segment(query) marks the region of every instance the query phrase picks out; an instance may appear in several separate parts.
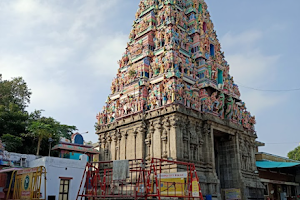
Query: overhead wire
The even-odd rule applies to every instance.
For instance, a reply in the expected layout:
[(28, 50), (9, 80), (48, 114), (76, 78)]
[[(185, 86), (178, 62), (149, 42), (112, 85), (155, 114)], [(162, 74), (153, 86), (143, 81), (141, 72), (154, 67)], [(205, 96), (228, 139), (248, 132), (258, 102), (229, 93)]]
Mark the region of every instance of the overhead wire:
[(288, 89), (260, 89), (252, 87), (246, 86), (236, 81), (235, 82), (239, 84), (239, 86), (250, 89), (259, 91), (274, 92), (287, 92), (296, 91), (300, 91), (300, 88)]
[(300, 143), (298, 142), (280, 142), (276, 143), (265, 143), (263, 144), (274, 145), (278, 145), (276, 144), (280, 145), (291, 144), (299, 144), (300, 146)]

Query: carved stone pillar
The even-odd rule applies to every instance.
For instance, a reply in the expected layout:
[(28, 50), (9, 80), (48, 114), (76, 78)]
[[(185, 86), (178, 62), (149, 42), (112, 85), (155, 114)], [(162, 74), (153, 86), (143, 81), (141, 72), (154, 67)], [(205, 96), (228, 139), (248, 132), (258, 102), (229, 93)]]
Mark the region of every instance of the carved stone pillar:
[(167, 147), (168, 141), (168, 132), (165, 128), (162, 132), (161, 138), (162, 148), (162, 158), (165, 158), (165, 160), (168, 156), (168, 151)]
[[(138, 131), (136, 128), (133, 133), (134, 141), (133, 140), (134, 144), (134, 159), (137, 159), (137, 139)], [(142, 158), (144, 157), (140, 157), (138, 158)]]
[(145, 134), (146, 130), (144, 125), (142, 125), (135, 129), (134, 133), (135, 143), (135, 158), (138, 159), (145, 158), (145, 152), (146, 148), (144, 144), (145, 138)]
[(117, 160), (120, 160), (121, 158), (121, 143), (122, 137), (122, 133), (119, 129), (117, 136), (118, 144), (118, 149)]
[(184, 120), (182, 132), (183, 140), (183, 158), (185, 159), (189, 159), (189, 148), (190, 150), (189, 145), (189, 130), (188, 123), (185, 121)]
[(252, 166), (251, 171), (253, 172), (257, 170), (256, 163), (256, 159), (255, 155), (256, 151), (255, 139), (257, 138), (251, 138), (251, 145), (250, 143), (251, 151), (251, 162), (252, 160), (251, 165)]
[(119, 160), (123, 160), (126, 159), (126, 138), (125, 138), (127, 134), (126, 131), (121, 131), (119, 135), (119, 154), (120, 152)]
[(134, 129), (129, 129), (128, 131), (127, 129), (127, 133), (126, 148), (127, 152), (126, 155), (126, 159), (134, 159), (135, 157), (136, 145), (135, 141), (136, 143), (136, 138), (135, 138), (137, 133), (133, 133), (136, 132)]
[(203, 127), (203, 137), (204, 145), (202, 146), (203, 158), (204, 161), (207, 165), (210, 161), (210, 157), (209, 159), (210, 153), (210, 152), (212, 149), (212, 147), (208, 145), (212, 144), (211, 143), (209, 139), (211, 132), (211, 125), (210, 125), (206, 123), (205, 123)]
[(128, 137), (128, 130), (124, 133), (123, 137), (124, 141), (123, 143), (124, 147), (124, 158), (125, 160), (128, 159), (127, 151), (128, 139), (127, 141)]
[(113, 140), (112, 137), (111, 132), (108, 136), (108, 141), (106, 151), (106, 156), (107, 160), (111, 160), (112, 159), (111, 156), (111, 145)]
[(161, 140), (162, 132), (162, 127), (161, 120), (155, 120), (157, 121), (153, 122), (154, 128), (155, 129), (153, 134), (151, 146), (152, 146), (152, 153), (153, 151), (152, 157), (157, 158), (162, 158), (162, 144)]
[(107, 144), (106, 146), (107, 141), (105, 135), (107, 133), (102, 133), (104, 134), (99, 135), (99, 146), (100, 156), (100, 160), (104, 160), (106, 159), (105, 155), (105, 151)]
[(181, 137), (182, 139), (182, 133), (180, 129), (180, 121), (177, 116), (173, 116), (168, 120), (170, 121), (169, 134), (169, 157), (174, 159), (175, 160), (178, 158), (182, 158), (182, 142)]
[(202, 147), (204, 143), (203, 138), (202, 127), (201, 129), (202, 125), (202, 121), (200, 122), (201, 121), (197, 121), (196, 124), (196, 134), (198, 137), (198, 146), (197, 157), (197, 161), (202, 162), (203, 162), (204, 158), (203, 160), (203, 154)]
[(117, 130), (116, 130), (113, 136), (113, 140), (111, 149), (112, 153), (112, 160), (117, 160), (118, 158), (118, 135)]
[(153, 125), (154, 124), (150, 125), (150, 127), (147, 135), (145, 140), (146, 148), (146, 160), (150, 160), (153, 154), (152, 145), (152, 140), (155, 129)]

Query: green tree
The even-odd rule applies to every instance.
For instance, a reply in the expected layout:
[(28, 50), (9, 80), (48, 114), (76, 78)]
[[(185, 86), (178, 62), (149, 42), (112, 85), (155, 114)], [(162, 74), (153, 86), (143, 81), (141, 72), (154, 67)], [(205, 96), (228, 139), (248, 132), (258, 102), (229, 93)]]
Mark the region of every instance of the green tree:
[(41, 116), (41, 114), (42, 110), (37, 110), (30, 114), (30, 116), (28, 129), (28, 133), (23, 135), (27, 137), (32, 137), (36, 139), (37, 139), (37, 147), (36, 154), (39, 155), (40, 153), (40, 149), (43, 149), (43, 155), (47, 155), (46, 151), (48, 146), (48, 139), (51, 138), (53, 139), (53, 144), (57, 144), (62, 136), (68, 139), (71, 139), (72, 131), (76, 130), (78, 129), (74, 126), (70, 126), (62, 124), (51, 117), (45, 117)]
[(293, 150), (288, 153), (288, 158), (291, 159), (300, 161), (300, 146), (297, 147)]
[(10, 152), (17, 152), (20, 148), (21, 147), (23, 146), (23, 138), (9, 134), (4, 134), (1, 138), (3, 143), (7, 146), (4, 147), (6, 148), (4, 149)]
[(2, 76), (0, 73), (0, 105), (4, 106), (5, 108), (9, 108), (9, 104), (14, 104), (18, 106), (20, 110), (24, 111), (30, 102), (31, 91), (28, 87), (26, 82), (24, 81), (22, 77), (13, 78), (12, 80), (2, 80)]
[(51, 138), (54, 133), (53, 127), (50, 127), (52, 126), (48, 124), (43, 122), (41, 119), (40, 121), (36, 121), (32, 122), (28, 128), (29, 133), (25, 135), (30, 136), (37, 138), (38, 141), (37, 146), (37, 150), (36, 155), (39, 155), (40, 148), (41, 142), (44, 139)]
[(28, 88), (26, 83), (21, 77), (15, 78), (11, 80), (2, 80), (2, 76), (0, 73), (0, 136), (5, 135), (3, 134), (8, 134), (16, 136), (20, 136), (20, 134), (25, 132), (26, 126), (26, 122), (28, 118), (28, 112), (24, 110), (30, 102), (30, 97), (31, 93), (29, 88)]
[(19, 109), (18, 105), (14, 104), (15, 103), (10, 103), (7, 108), (6, 106), (0, 105), (0, 136), (4, 135), (5, 134), (10, 134), (16, 136), (20, 136), (21, 133), (25, 133), (28, 117), (29, 117), (27, 112)]
[[(53, 145), (57, 144), (62, 136), (70, 140), (71, 138), (72, 131), (76, 130), (76, 126), (70, 126), (62, 124), (51, 117), (46, 117), (42, 116), (42, 110), (37, 110), (29, 114), (26, 110), (30, 102), (31, 92), (26, 83), (21, 77), (13, 78), (10, 80), (2, 80), (2, 76), (0, 73), (0, 137), (6, 145), (6, 150), (15, 152), (31, 154), (35, 152), (38, 154), (46, 155), (48, 154), (49, 146), (48, 140), (51, 136), (53, 140)], [(31, 139), (35, 137), (35, 140)]]

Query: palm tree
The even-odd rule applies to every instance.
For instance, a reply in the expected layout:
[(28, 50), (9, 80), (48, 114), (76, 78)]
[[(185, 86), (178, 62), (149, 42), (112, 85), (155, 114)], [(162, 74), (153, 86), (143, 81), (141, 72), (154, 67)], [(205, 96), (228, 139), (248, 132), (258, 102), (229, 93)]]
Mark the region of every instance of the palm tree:
[(38, 139), (37, 148), (36, 156), (37, 155), (39, 155), (40, 148), (41, 142), (43, 139), (52, 137), (52, 136), (55, 132), (54, 126), (53, 128), (50, 124), (48, 124), (41, 121), (43, 120), (39, 120), (37, 121), (33, 121), (29, 127), (28, 129), (30, 133), (28, 135), (32, 136)]

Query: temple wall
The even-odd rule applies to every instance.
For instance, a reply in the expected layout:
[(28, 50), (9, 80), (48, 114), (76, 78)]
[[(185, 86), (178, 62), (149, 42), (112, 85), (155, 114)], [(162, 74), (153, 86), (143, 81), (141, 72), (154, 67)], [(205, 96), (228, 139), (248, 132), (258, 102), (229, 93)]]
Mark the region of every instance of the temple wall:
[[(166, 108), (130, 117), (109, 126), (99, 130), (99, 139), (101, 150), (101, 160), (138, 159), (162, 158), (195, 163), (203, 194), (210, 194), (217, 199), (221, 199), (223, 194), (223, 189), (236, 188), (240, 188), (245, 200), (250, 198), (257, 184), (257, 177), (254, 173), (255, 169), (255, 148), (254, 143), (256, 136), (249, 132), (245, 132), (243, 129), (223, 120), (219, 120), (212, 115), (198, 114), (181, 106), (173, 105)], [(184, 170), (184, 169), (177, 165), (177, 170)]]

